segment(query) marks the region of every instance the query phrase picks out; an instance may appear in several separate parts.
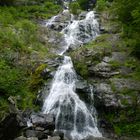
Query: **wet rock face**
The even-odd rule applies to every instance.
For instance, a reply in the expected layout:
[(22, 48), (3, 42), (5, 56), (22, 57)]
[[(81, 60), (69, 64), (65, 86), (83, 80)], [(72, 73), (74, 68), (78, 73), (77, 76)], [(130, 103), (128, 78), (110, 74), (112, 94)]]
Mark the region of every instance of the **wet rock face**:
[[(84, 46), (75, 50), (71, 54), (74, 64), (76, 71), (80, 76), (84, 76), (84, 71), (88, 72), (86, 78), (94, 87), (94, 105), (97, 110), (99, 117), (99, 127), (101, 128), (103, 136), (113, 138), (113, 139), (117, 137), (117, 135), (115, 135), (114, 126), (110, 125), (112, 124), (114, 125), (123, 123), (124, 119), (128, 121), (133, 127), (133, 121), (140, 115), (134, 112), (139, 112), (140, 100), (140, 83), (132, 75), (135, 74), (136, 67), (134, 63), (139, 64), (136, 60), (121, 48), (120, 50), (116, 47), (117, 42), (120, 38), (118, 34), (110, 34), (112, 35), (105, 34), (105, 35), (97, 37), (93, 43)], [(78, 94), (82, 99), (82, 96), (88, 100), (87, 102), (91, 101), (86, 94), (80, 94), (84, 92), (88, 94), (87, 86), (82, 83), (77, 89)], [(110, 120), (110, 115), (112, 115), (114, 119)], [(107, 43), (111, 41), (111, 46)], [(131, 112), (130, 116), (128, 112)]]
[(34, 126), (41, 127), (45, 129), (46, 129), (46, 128), (50, 130), (54, 130), (55, 127), (54, 124), (55, 126), (54, 121), (55, 121), (53, 116), (49, 114), (35, 114), (31, 115), (31, 119), (30, 117), (31, 122), (33, 125)]
[[(10, 115), (3, 120), (0, 124), (0, 139), (3, 140), (40, 140), (48, 140), (46, 139), (53, 140), (58, 140), (63, 139), (64, 135), (62, 132), (54, 132), (55, 126), (55, 121), (53, 116), (49, 114), (45, 114), (39, 113), (38, 114), (32, 113), (28, 111), (25, 113), (21, 113), (19, 112), (10, 114)], [(29, 121), (30, 118), (30, 123)], [(22, 131), (22, 136), (21, 134)], [(20, 137), (17, 137), (18, 136)], [(18, 138), (15, 138), (16, 137)]]
[[(138, 93), (140, 90), (139, 86), (140, 84), (139, 82), (130, 78), (121, 78), (122, 77), (131, 73), (133, 69), (126, 67), (124, 63), (127, 61), (128, 57), (126, 53), (122, 52), (118, 52), (112, 51), (109, 55), (108, 50), (109, 52), (108, 48), (103, 49), (102, 51), (102, 47), (93, 48), (85, 48), (83, 47), (72, 54), (73, 61), (77, 63), (75, 63), (75, 68), (79, 67), (79, 65), (81, 65), (80, 69), (82, 69), (81, 72), (86, 68), (88, 73), (87, 81), (88, 80), (92, 82), (93, 82), (94, 87), (95, 91), (95, 98), (96, 96), (95, 105), (97, 107), (102, 105), (105, 107), (110, 108), (108, 107), (123, 108), (129, 106), (133, 106), (134, 100), (132, 96), (124, 93), (126, 89), (127, 91), (125, 92), (133, 92), (133, 94), (137, 99), (139, 103), (139, 97)], [(88, 88), (85, 83), (84, 83), (79, 84), (78, 82), (77, 87), (77, 93), (81, 93), (79, 95), (81, 98), (82, 96), (87, 94), (81, 94), (83, 91), (88, 94)], [(76, 69), (77, 73), (81, 74), (83, 73), (79, 73), (79, 69)], [(120, 78), (115, 78), (115, 77), (120, 76)], [(85, 65), (82, 67), (81, 63)], [(114, 40), (114, 36), (112, 39)], [(124, 70), (128, 70), (124, 72)], [(125, 102), (126, 104), (123, 103)]]
[(66, 12), (63, 12), (55, 17), (53, 20), (53, 23), (52, 21), (50, 25), (48, 22), (47, 27), (56, 31), (60, 31), (59, 32), (67, 26), (71, 18), (71, 13), (70, 15), (69, 11), (64, 11)]
[[(27, 121), (28, 127), (25, 128), (27, 129), (22, 130), (23, 132), (22, 131), (22, 136), (15, 138), (15, 140), (61, 140), (59, 139), (63, 140), (64, 136), (65, 135), (61, 132), (55, 131), (54, 133), (55, 127), (55, 121), (53, 116), (49, 114), (35, 113), (33, 113), (29, 116), (31, 117), (25, 118), (29, 121)], [(3, 139), (6, 140), (10, 140), (8, 139)], [(14, 135), (13, 139), (15, 137)]]
[(76, 83), (76, 93), (79, 95), (80, 99), (87, 103), (89, 103), (89, 101), (91, 97), (91, 85), (90, 87), (89, 82), (88, 84), (86, 80), (85, 82), (85, 80), (80, 78)]

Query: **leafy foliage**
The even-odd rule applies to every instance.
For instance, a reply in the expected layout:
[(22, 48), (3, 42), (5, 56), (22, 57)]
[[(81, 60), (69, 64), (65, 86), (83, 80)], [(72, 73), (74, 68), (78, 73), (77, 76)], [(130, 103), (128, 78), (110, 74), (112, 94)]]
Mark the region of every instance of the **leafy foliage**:
[(79, 2), (73, 2), (71, 3), (70, 4), (70, 9), (71, 13), (76, 14), (74, 15), (78, 15), (80, 13), (79, 10), (80, 12), (80, 7), (78, 3)]
[(125, 36), (127, 43), (128, 41), (128, 47), (132, 47), (133, 48), (132, 55), (133, 53), (136, 57), (140, 58), (140, 40), (139, 42), (140, 30), (139, 26), (140, 24), (140, 5), (139, 0), (131, 1), (133, 0), (116, 0), (114, 3), (114, 4), (116, 8), (116, 12), (118, 16), (118, 20), (122, 22), (124, 30), (124, 38)]
[[(42, 82), (42, 78), (40, 74), (46, 66), (40, 64), (38, 61), (45, 57), (48, 52), (48, 48), (41, 42), (39, 36), (40, 32), (39, 31), (40, 27), (36, 24), (35, 20), (39, 18), (48, 18), (56, 13), (61, 10), (60, 6), (56, 5), (50, 1), (46, 1), (41, 5), (30, 5), (22, 6), (24, 5), (16, 6), (0, 6), (0, 76), (0, 120), (6, 116), (9, 110), (9, 106), (8, 99), (10, 95), (15, 98), (18, 109), (24, 109), (31, 108), (35, 107), (33, 103), (38, 89)], [(41, 65), (33, 73), (35, 65)], [(35, 87), (35, 90), (32, 89), (31, 86)], [(4, 1), (7, 2), (9, 1)]]

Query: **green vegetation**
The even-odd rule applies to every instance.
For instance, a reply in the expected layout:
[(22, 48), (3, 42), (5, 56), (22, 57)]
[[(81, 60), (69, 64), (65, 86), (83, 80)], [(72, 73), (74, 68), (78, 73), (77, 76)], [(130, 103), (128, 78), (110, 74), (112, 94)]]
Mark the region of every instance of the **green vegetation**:
[(131, 54), (137, 57), (138, 58), (140, 58), (140, 40), (139, 42), (140, 30), (139, 26), (140, 24), (140, 5), (139, 0), (134, 0), (136, 1), (130, 0), (111, 0), (111, 2), (108, 0), (98, 0), (97, 3), (97, 10), (102, 12), (109, 11), (110, 11), (109, 14), (110, 12), (109, 17), (113, 12), (116, 21), (121, 24), (123, 28), (122, 32), (123, 36), (122, 36), (125, 43), (128, 48), (131, 48)]
[[(106, 107), (106, 110), (101, 110), (101, 118), (105, 118), (106, 121), (109, 122), (118, 136), (138, 137), (140, 137), (140, 114), (139, 99), (140, 93), (139, 89), (135, 88), (130, 84), (130, 87), (122, 83), (122, 87), (125, 88), (120, 89), (115, 85), (118, 84), (109, 79), (117, 79), (121, 81), (126, 80), (138, 83), (140, 82), (140, 62), (139, 58), (140, 54), (140, 43), (139, 39), (140, 33), (138, 27), (140, 24), (140, 18), (139, 14), (140, 4), (137, 0), (134, 2), (131, 0), (128, 1), (124, 0), (98, 0), (96, 9), (99, 11), (100, 15), (101, 24), (105, 29), (104, 33), (102, 34), (93, 41), (77, 49), (71, 53), (75, 68), (78, 74), (82, 76), (90, 82), (94, 84), (104, 82), (110, 85), (113, 93), (117, 95), (121, 104), (122, 104), (122, 108), (113, 108), (113, 111), (110, 107)], [(106, 57), (110, 59), (106, 59), (106, 63), (110, 64), (111, 69), (113, 72), (117, 72), (119, 73), (108, 78), (104, 78), (94, 75), (93, 68), (99, 63), (104, 62), (103, 58)], [(118, 60), (113, 54), (118, 54)], [(119, 59), (119, 56), (125, 56), (123, 57)], [(114, 57), (114, 59), (110, 58)]]
[(125, 40), (126, 38), (127, 46), (132, 48), (133, 49), (132, 51), (132, 55), (133, 53), (136, 57), (140, 58), (140, 40), (139, 42), (140, 30), (139, 26), (140, 24), (140, 5), (139, 0), (131, 1), (133, 0), (116, 0), (114, 3), (114, 7), (116, 7), (116, 13), (118, 16), (118, 20), (122, 22), (123, 26), (123, 30)]
[(139, 110), (140, 110), (137, 106), (137, 108), (126, 108), (122, 110), (118, 111), (116, 109), (116, 112), (109, 112), (105, 114), (104, 115), (107, 121), (108, 119), (109, 123), (110, 121), (112, 125), (116, 134), (119, 136), (126, 136), (126, 135), (130, 137), (139, 137), (140, 135), (140, 118), (139, 120), (140, 116), (140, 114)]
[(70, 7), (69, 5), (71, 13), (75, 15), (78, 15), (79, 14), (81, 10), (79, 5), (78, 2), (74, 2), (70, 3)]
[(96, 7), (98, 11), (101, 11), (105, 9), (106, 7), (106, 0), (97, 0), (97, 7)]
[(8, 114), (9, 110), (9, 103), (8, 99), (10, 96), (14, 98), (16, 103), (16, 106), (20, 109), (24, 110), (28, 108), (37, 109), (33, 103), (36, 97), (37, 92), (40, 87), (44, 81), (42, 75), (41, 77), (41, 72), (48, 66), (40, 63), (48, 54), (49, 46), (50, 45), (40, 41), (40, 37), (41, 31), (39, 25), (35, 21), (39, 19), (45, 19), (50, 17), (58, 13), (61, 9), (60, 5), (56, 5), (50, 1), (37, 4), (39, 5), (16, 5), (14, 1), (6, 0), (0, 0), (0, 15), (0, 76), (0, 120), (4, 118)]

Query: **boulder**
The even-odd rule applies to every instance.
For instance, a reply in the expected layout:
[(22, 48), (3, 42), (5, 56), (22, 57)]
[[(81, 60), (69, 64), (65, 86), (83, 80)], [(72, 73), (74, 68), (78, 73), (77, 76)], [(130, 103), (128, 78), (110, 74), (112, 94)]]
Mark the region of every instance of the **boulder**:
[(15, 140), (27, 140), (27, 138), (23, 136), (21, 136), (14, 139)]
[(91, 90), (92, 86), (91, 85), (87, 83), (88, 82), (82, 79), (77, 81), (76, 82), (76, 92), (82, 100), (88, 103), (89, 103), (89, 101), (91, 100), (91, 96), (92, 92), (91, 94), (92, 91)]
[(84, 140), (110, 140), (112, 139), (106, 138), (96, 138), (92, 136), (91, 136), (88, 138)]
[(40, 113), (36, 114), (32, 114), (31, 117), (31, 121), (34, 126), (37, 126), (42, 127), (46, 129), (53, 130), (55, 129), (55, 122), (53, 121), (55, 121), (53, 116), (49, 114), (45, 114)]
[(85, 10), (83, 13), (82, 11), (78, 17), (78, 20), (83, 20), (86, 16), (87, 12)]
[(124, 89), (139, 90), (140, 90), (140, 82), (138, 82), (134, 80), (127, 78), (128, 79), (124, 78), (112, 78), (111, 77), (110, 82), (113, 83), (117, 91), (120, 91)]
[(97, 64), (96, 66), (92, 67), (93, 66), (89, 67), (89, 72), (92, 73), (97, 77), (108, 78), (112, 77), (112, 76), (120, 74), (120, 73), (121, 72), (117, 71), (112, 70), (112, 69), (111, 65), (107, 63), (102, 61), (102, 62)]
[(59, 136), (53, 136), (55, 137), (50, 137), (46, 140), (60, 140), (60, 137)]
[(59, 136), (61, 140), (65, 139), (64, 138), (64, 133), (60, 131), (54, 131), (53, 136)]
[(96, 93), (95, 95), (97, 100), (95, 100), (95, 104), (96, 106), (100, 105), (98, 106), (102, 105), (108, 107), (116, 107), (120, 106), (120, 103), (117, 97), (113, 92), (110, 85), (105, 83), (98, 83), (100, 84), (96, 84)]
[(26, 130), (25, 135), (27, 138), (35, 137), (36, 138), (43, 139), (41, 138), (46, 138), (47, 136), (47, 135), (40, 131), (34, 130)]
[(36, 137), (29, 137), (31, 138), (27, 138), (27, 140), (38, 140), (38, 138)]

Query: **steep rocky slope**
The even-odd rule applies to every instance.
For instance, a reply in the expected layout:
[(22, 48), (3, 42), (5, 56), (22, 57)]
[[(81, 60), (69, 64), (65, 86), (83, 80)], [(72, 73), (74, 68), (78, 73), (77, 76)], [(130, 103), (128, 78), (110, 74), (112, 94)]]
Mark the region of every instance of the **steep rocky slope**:
[(103, 127), (105, 131), (108, 131), (111, 137), (115, 137), (114, 132), (119, 136), (127, 135), (131, 137), (139, 136), (140, 124), (139, 116), (140, 118), (140, 88), (139, 67), (140, 61), (130, 55), (130, 50), (126, 46), (123, 40), (122, 33), (122, 29), (121, 25), (117, 22), (115, 22), (115, 17), (109, 11), (105, 11), (99, 13), (100, 28), (101, 34), (94, 41), (79, 48), (70, 53), (74, 63), (75, 68), (77, 73), (86, 79), (89, 83), (93, 85), (95, 94), (95, 106), (97, 109), (100, 120), (99, 124), (102, 129)]

